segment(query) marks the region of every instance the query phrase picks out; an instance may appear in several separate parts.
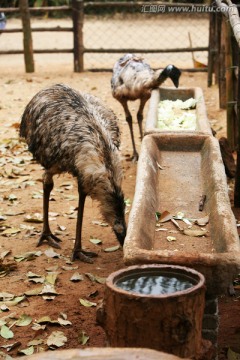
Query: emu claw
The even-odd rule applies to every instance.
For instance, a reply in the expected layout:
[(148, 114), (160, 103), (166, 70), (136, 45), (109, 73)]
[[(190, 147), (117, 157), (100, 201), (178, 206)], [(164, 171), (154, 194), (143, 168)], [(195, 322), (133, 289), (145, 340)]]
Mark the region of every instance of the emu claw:
[(72, 254), (71, 261), (75, 261), (73, 260), (78, 259), (83, 262), (92, 264), (93, 262), (92, 258), (99, 256), (96, 253), (92, 252), (85, 251), (81, 249), (82, 250), (74, 250)]
[(39, 240), (37, 244), (37, 247), (42, 245), (45, 239), (47, 241), (48, 245), (53, 247), (59, 249), (61, 248), (59, 244), (57, 243), (63, 241), (51, 233), (50, 234), (46, 234), (42, 233)]

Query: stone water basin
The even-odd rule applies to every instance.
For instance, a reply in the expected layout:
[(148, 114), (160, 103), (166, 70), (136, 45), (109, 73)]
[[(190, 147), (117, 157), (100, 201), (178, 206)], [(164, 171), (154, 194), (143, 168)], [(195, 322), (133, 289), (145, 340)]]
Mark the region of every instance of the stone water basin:
[[(127, 265), (154, 263), (161, 263), (188, 266), (194, 268), (205, 276), (208, 293), (216, 295), (226, 292), (228, 287), (240, 269), (240, 248), (235, 219), (231, 209), (229, 198), (225, 172), (217, 139), (211, 136), (194, 132), (190, 133), (170, 132), (172, 133), (159, 133), (146, 135), (143, 140), (138, 165), (135, 194), (129, 218), (128, 229), (124, 247), (124, 260)], [(209, 215), (209, 223), (205, 226), (199, 226), (194, 224), (192, 228), (200, 230), (204, 228), (208, 233), (204, 236), (198, 237), (185, 234), (174, 225), (171, 220), (160, 225), (166, 230), (160, 231), (157, 226), (156, 211), (161, 213), (167, 211), (174, 215), (181, 211), (187, 219), (199, 219)], [(199, 211), (199, 203), (203, 194), (207, 197), (202, 211)], [(181, 228), (187, 229), (188, 225), (180, 220), (176, 221)], [(167, 241), (168, 236), (174, 237), (175, 241)]]
[[(180, 100), (185, 101), (191, 98), (195, 99), (197, 101), (195, 110), (190, 110), (195, 112), (196, 116), (196, 132), (202, 132), (206, 134), (211, 135), (212, 133), (207, 116), (206, 108), (202, 89), (200, 87), (186, 88), (182, 87), (177, 89), (172, 87), (167, 88), (161, 87), (160, 89), (156, 89), (152, 91), (151, 97), (149, 102), (149, 106), (148, 113), (146, 118), (145, 129), (144, 134), (164, 132), (166, 131), (158, 128), (158, 105), (161, 100), (171, 100), (175, 101), (179, 99)], [(189, 131), (186, 128), (184, 131), (185, 132)]]

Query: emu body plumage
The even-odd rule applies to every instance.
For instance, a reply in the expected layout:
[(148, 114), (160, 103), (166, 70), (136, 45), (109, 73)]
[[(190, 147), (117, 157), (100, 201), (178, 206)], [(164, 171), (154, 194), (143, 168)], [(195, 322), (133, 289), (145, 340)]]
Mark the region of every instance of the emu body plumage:
[(181, 74), (180, 70), (173, 65), (169, 65), (164, 69), (152, 70), (150, 66), (141, 58), (133, 54), (126, 54), (117, 61), (114, 66), (111, 82), (112, 94), (122, 105), (125, 113), (126, 119), (129, 125), (133, 149), (133, 160), (138, 160), (138, 155), (135, 144), (132, 123), (132, 116), (129, 110), (127, 102), (130, 100), (132, 101), (140, 99), (140, 105), (137, 113), (137, 117), (141, 139), (143, 136), (142, 124), (143, 118), (143, 111), (146, 103), (151, 96), (151, 92), (154, 88), (158, 88), (167, 78), (171, 79), (176, 87), (178, 87), (180, 74)]
[(122, 172), (119, 153), (120, 135), (116, 117), (112, 111), (104, 106), (99, 99), (89, 94), (80, 93), (63, 84), (58, 84), (41, 91), (34, 96), (27, 106), (22, 116), (20, 128), (20, 136), (26, 139), (29, 150), (37, 161), (45, 168), (43, 179), (44, 196), (43, 201), (43, 230), (38, 245), (42, 244), (45, 239), (53, 247), (59, 247), (59, 239), (51, 233), (48, 220), (49, 199), (53, 184), (53, 175), (68, 172), (77, 178), (79, 194), (79, 203), (77, 223), (76, 238), (72, 258), (79, 257), (82, 261), (93, 262), (88, 258), (96, 254), (83, 251), (81, 244), (82, 222), (85, 199), (87, 195), (100, 202), (100, 210), (104, 218), (112, 227), (121, 245), (123, 245), (126, 232), (124, 195), (121, 188)]

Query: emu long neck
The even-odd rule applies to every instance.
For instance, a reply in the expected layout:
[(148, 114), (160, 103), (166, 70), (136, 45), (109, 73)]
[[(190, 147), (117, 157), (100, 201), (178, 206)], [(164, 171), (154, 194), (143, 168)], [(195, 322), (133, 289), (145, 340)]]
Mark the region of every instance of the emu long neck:
[(159, 69), (155, 71), (152, 79), (152, 88), (156, 88), (158, 87), (165, 82), (168, 77), (163, 71), (163, 69)]

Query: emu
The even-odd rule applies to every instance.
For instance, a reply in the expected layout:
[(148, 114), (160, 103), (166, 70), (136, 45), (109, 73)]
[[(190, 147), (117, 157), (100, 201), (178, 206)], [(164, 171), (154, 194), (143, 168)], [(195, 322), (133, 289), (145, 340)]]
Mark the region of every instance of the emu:
[(51, 233), (48, 217), (50, 193), (54, 186), (53, 175), (68, 172), (77, 178), (79, 197), (76, 236), (72, 257), (72, 261), (78, 258), (84, 262), (93, 263), (92, 257), (97, 256), (95, 253), (84, 251), (81, 244), (83, 215), (85, 199), (87, 195), (100, 202), (100, 210), (104, 219), (110, 224), (120, 244), (123, 245), (126, 232), (124, 195), (121, 188), (122, 170), (119, 151), (120, 139), (120, 133), (115, 114), (103, 105), (99, 99), (89, 94), (80, 93), (63, 84), (56, 84), (37, 93), (27, 105), (21, 118), (20, 131), (20, 137), (25, 138), (29, 150), (37, 161), (44, 167), (43, 182), (43, 229), (37, 247), (46, 241), (51, 246), (59, 248), (60, 239)]
[(149, 98), (150, 98), (152, 89), (157, 88), (169, 77), (177, 88), (179, 84), (179, 78), (181, 74), (180, 70), (173, 65), (169, 65), (165, 68), (154, 71), (141, 57), (127, 53), (117, 61), (114, 66), (111, 82), (112, 96), (120, 102), (124, 109), (126, 120), (129, 125), (133, 149), (133, 154), (132, 161), (138, 161), (138, 155), (135, 144), (132, 122), (132, 116), (128, 107), (128, 100), (133, 100), (140, 99), (140, 105), (137, 113), (137, 117), (141, 140), (142, 140), (143, 136), (142, 124), (144, 107)]

